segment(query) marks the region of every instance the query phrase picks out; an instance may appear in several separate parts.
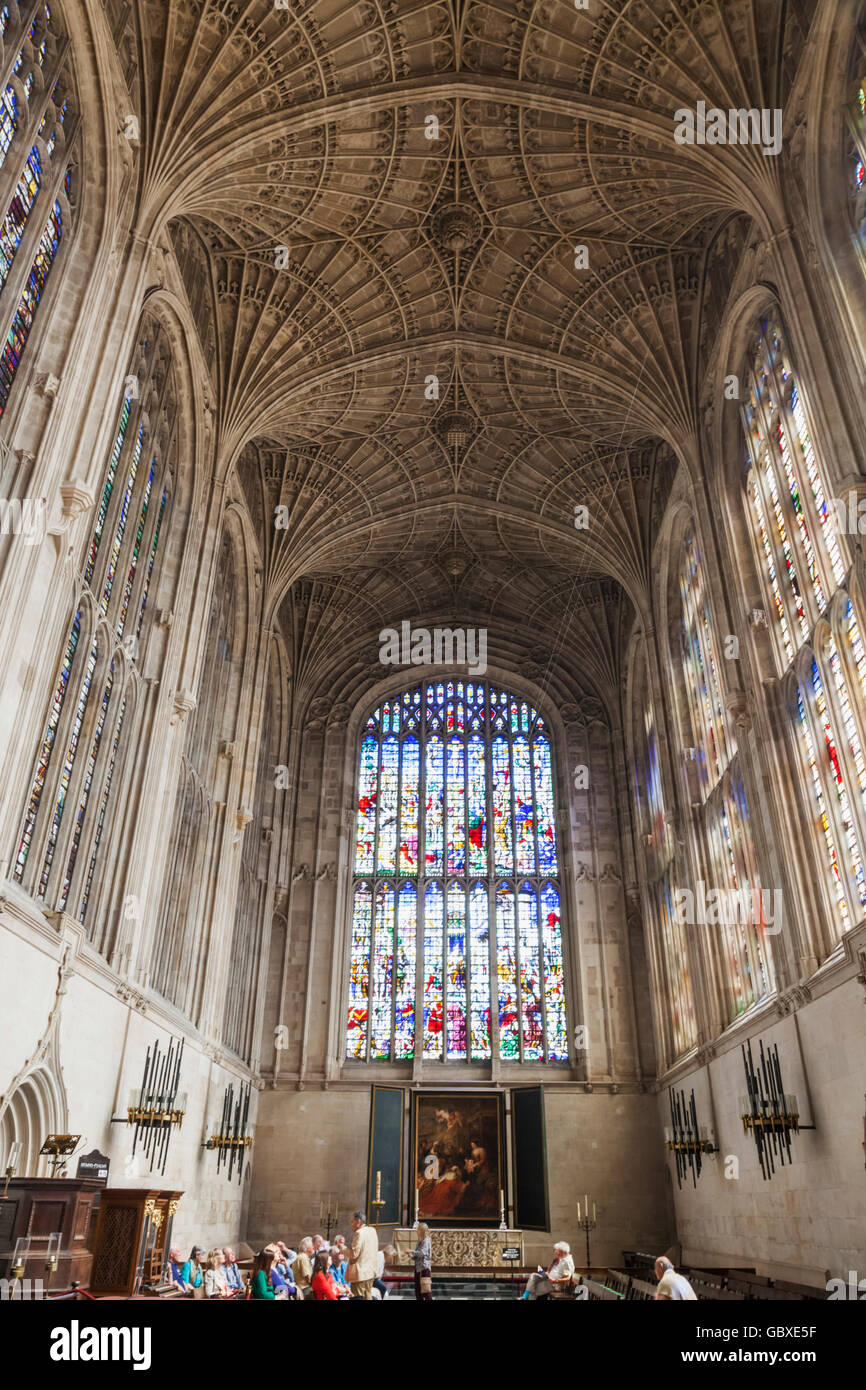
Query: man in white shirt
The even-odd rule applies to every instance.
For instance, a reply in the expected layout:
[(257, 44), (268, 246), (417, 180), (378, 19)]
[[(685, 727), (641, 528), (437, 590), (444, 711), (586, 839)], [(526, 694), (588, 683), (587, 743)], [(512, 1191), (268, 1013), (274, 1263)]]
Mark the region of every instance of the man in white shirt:
[(565, 1242), (557, 1242), (554, 1247), (554, 1260), (546, 1272), (540, 1271), (530, 1276), (527, 1282), (527, 1286), (522, 1298), (534, 1300), (542, 1296), (549, 1296), (554, 1286), (561, 1286), (572, 1280), (574, 1273), (574, 1261), (570, 1254), (570, 1246)]
[(697, 1296), (686, 1278), (676, 1271), (671, 1261), (667, 1257), (661, 1256), (655, 1262), (655, 1274), (658, 1281), (658, 1287), (655, 1297), (656, 1301), (676, 1300), (697, 1301)]

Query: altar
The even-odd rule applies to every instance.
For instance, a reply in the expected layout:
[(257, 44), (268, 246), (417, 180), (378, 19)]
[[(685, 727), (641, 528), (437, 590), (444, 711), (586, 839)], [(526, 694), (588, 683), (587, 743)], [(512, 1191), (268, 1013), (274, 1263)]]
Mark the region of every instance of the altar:
[[(432, 1263), (434, 1273), (443, 1268), (482, 1268), (499, 1269), (520, 1268), (523, 1263), (523, 1231), (514, 1230), (442, 1228), (431, 1228), (429, 1233), (432, 1247)], [(412, 1253), (418, 1241), (417, 1231), (412, 1227), (395, 1229), (393, 1243), (397, 1252), (396, 1265), (412, 1265)], [(508, 1260), (503, 1259), (504, 1250), (519, 1251), (519, 1258)]]

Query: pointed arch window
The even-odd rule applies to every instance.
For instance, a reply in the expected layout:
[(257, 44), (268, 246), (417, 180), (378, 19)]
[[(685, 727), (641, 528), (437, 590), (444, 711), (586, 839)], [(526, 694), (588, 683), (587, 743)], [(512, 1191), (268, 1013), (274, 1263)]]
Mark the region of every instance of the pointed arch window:
[(646, 874), (649, 906), (653, 929), (651, 935), (655, 953), (657, 986), (655, 1003), (668, 1061), (672, 1061), (695, 1045), (697, 1037), (695, 1006), (688, 941), (685, 928), (674, 908), (673, 896), (675, 867), (672, 838), (667, 829), (655, 712), (648, 687), (648, 671), (644, 660), (637, 688), (635, 741), (637, 752), (635, 767), (635, 795)]
[(826, 488), (815, 452), (810, 428), (779, 318), (769, 315), (762, 319), (745, 369), (747, 392), (743, 413), (748, 462), (746, 490), (763, 580), (774, 625), (780, 670), (790, 664), (846, 573)]
[(351, 916), (346, 1057), (358, 1061), (485, 1061), (494, 1055), (516, 1063), (568, 1060), (560, 891), (551, 738), (542, 715), (518, 695), (487, 683), (451, 679), (422, 683), (383, 703), (367, 720), (359, 751), (354, 874)]
[(733, 735), (725, 719), (718, 657), (699, 541), (692, 526), (685, 533), (679, 576), (683, 684), (685, 695), (682, 734), (697, 763), (699, 800), (693, 800), (690, 821), (695, 843), (695, 861), (706, 876), (706, 887), (733, 909), (711, 925), (710, 949), (719, 965), (731, 1020), (772, 989), (772, 971), (764, 937), (766, 920), (746, 794)]
[(141, 681), (139, 670), (143, 652), (139, 639), (159, 557), (175, 459), (176, 409), (170, 351), (162, 329), (151, 323), (143, 329), (119, 413), (94, 524), (86, 551), (82, 586), (77, 597), (37, 757), (16, 852), (14, 876), (41, 899), (86, 920), (98, 853), (102, 844), (108, 798), (116, 782), (116, 764), (125, 727)]
[(0, 98), (0, 166), (6, 206), (0, 206), (0, 415), (5, 412), (17, 371), (57, 257), (71, 230), (74, 163), (70, 157), (77, 132), (74, 97), (74, 84), (63, 59), (68, 46), (62, 41), (49, 7), (40, 5), (36, 10), (13, 67), (12, 77)]
[(752, 530), (766, 605), (772, 613), (779, 673), (794, 668), (788, 701), (794, 741), (803, 768), (800, 788), (812, 827), (811, 846), (827, 891), (830, 931), (815, 927), (822, 950), (862, 918), (866, 909), (866, 872), (863, 847), (866, 842), (866, 716), (866, 667), (856, 593), (845, 593), (847, 562), (820, 459), (779, 319), (770, 314), (759, 324), (748, 370), (749, 393), (743, 416), (750, 462), (747, 489)]

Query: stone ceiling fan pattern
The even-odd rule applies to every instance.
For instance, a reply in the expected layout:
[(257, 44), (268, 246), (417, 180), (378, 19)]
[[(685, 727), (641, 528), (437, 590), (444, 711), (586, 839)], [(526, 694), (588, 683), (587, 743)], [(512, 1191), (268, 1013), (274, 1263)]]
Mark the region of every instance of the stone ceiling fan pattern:
[[(139, 230), (151, 236), (167, 223), (191, 228), (210, 261), (219, 472), (238, 467), (247, 496), (255, 496), (270, 612), (302, 581), (328, 587), (328, 604), (351, 603), (374, 624), (446, 606), (516, 624), (509, 640), (526, 651), (531, 621), (546, 633), (594, 629), (577, 611), (590, 587), (614, 579), (639, 609), (647, 584), (653, 479), (691, 452), (697, 436), (704, 262), (719, 228), (736, 215), (762, 235), (785, 223), (779, 161), (752, 147), (677, 146), (673, 138), (673, 112), (697, 104), (785, 107), (815, 5), (764, 0), (593, 0), (588, 11), (561, 0), (437, 0), (433, 3), (296, 0), (285, 10), (263, 0), (139, 0), (143, 102)], [(617, 686), (597, 641), (575, 640), (556, 658), (563, 687)], [(573, 508), (590, 498), (597, 502), (596, 525), (576, 531)], [(290, 524), (275, 535), (266, 523), (277, 500), (289, 508)]]

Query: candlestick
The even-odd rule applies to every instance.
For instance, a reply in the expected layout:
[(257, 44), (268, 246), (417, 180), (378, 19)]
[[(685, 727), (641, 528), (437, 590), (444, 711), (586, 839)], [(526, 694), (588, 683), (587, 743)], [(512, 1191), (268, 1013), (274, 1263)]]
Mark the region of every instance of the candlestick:
[(590, 1216), (590, 1206), (587, 1193), (585, 1194), (583, 1209), (586, 1215), (582, 1215), (581, 1204), (579, 1200), (577, 1204), (578, 1223), (585, 1233), (586, 1241), (586, 1263), (588, 1272), (591, 1264), (590, 1249), (590, 1233), (596, 1226), (596, 1203), (592, 1203), (592, 1216)]

